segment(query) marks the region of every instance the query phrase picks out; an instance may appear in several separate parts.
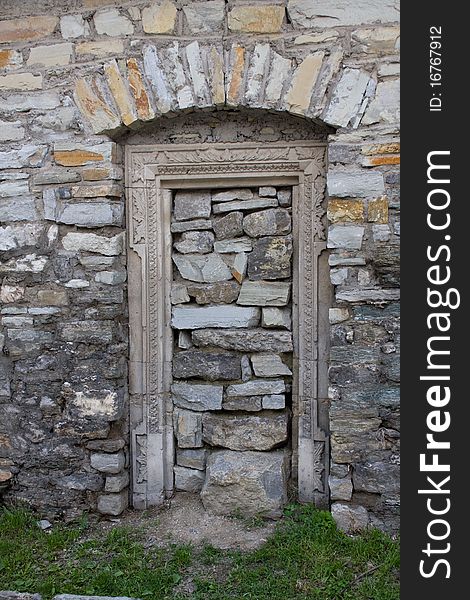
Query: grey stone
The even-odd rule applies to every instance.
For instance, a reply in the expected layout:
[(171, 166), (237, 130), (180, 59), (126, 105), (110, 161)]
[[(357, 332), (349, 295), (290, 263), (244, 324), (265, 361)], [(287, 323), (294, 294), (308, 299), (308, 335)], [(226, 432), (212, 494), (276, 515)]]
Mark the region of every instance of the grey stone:
[(330, 324), (335, 324), (346, 321), (350, 318), (350, 314), (348, 308), (329, 308), (329, 320)]
[(241, 305), (272, 306), (283, 306), (288, 303), (290, 295), (290, 283), (286, 282), (244, 281), (238, 298), (237, 303)]
[(178, 407), (195, 411), (218, 410), (222, 409), (223, 385), (214, 385), (191, 383), (174, 382), (171, 387), (173, 402)]
[(260, 310), (255, 307), (241, 307), (234, 305), (200, 306), (188, 305), (186, 306), (178, 306), (173, 308), (171, 326), (176, 329), (200, 329), (209, 327), (222, 328), (237, 328), (252, 327), (259, 324), (260, 316)]
[(209, 191), (204, 191), (180, 191), (176, 192), (174, 202), (174, 216), (177, 221), (183, 221), (195, 218), (206, 218), (210, 216), (211, 212), (211, 195)]
[(400, 471), (400, 465), (382, 461), (368, 461), (362, 464), (356, 464), (354, 468), (353, 477), (354, 487), (355, 491), (362, 492), (386, 494), (399, 493)]
[(356, 289), (342, 290), (336, 293), (336, 297), (338, 301), (351, 302), (388, 302), (400, 299), (400, 289), (361, 288), (358, 288)]
[(379, 122), (392, 123), (398, 123), (400, 119), (400, 84), (398, 79), (394, 80), (380, 82), (377, 86), (376, 95), (366, 112), (362, 120), (363, 124), (368, 125)]
[(106, 267), (110, 267), (114, 265), (115, 259), (113, 256), (89, 255), (85, 256), (79, 256), (79, 263), (88, 269), (101, 269)]
[(281, 375), (292, 375), (292, 371), (283, 363), (281, 358), (278, 354), (266, 353), (259, 353), (251, 356), (251, 361), (256, 376), (261, 377), (273, 377)]
[(295, 26), (310, 28), (321, 28), (374, 23), (378, 21), (387, 23), (401, 20), (398, 3), (393, 0), (387, 0), (379, 3), (374, 0), (363, 0), (352, 5), (344, 0), (318, 0), (314, 3), (310, 0), (289, 0), (287, 6), (289, 16)]
[(203, 427), (203, 440), (211, 446), (223, 447), (233, 450), (245, 451), (250, 450), (270, 450), (287, 441), (288, 431), (288, 416), (286, 412), (279, 413), (262, 412), (250, 415), (241, 415), (228, 413), (204, 413), (202, 417)]
[(271, 380), (253, 379), (253, 380), (238, 384), (234, 384), (227, 387), (226, 392), (226, 397), (243, 396), (269, 395), (272, 394), (280, 394), (285, 392), (285, 384), (283, 380)]
[(178, 337), (178, 347), (182, 349), (188, 349), (192, 347), (193, 346), (191, 337), (191, 333), (187, 331), (180, 331)]
[(128, 506), (128, 493), (125, 489), (119, 493), (100, 495), (98, 499), (98, 504), (97, 508), (99, 513), (108, 515), (117, 516), (121, 514)]
[(252, 237), (256, 237), (278, 235), (287, 234), (291, 232), (291, 217), (288, 211), (282, 208), (277, 209), (270, 209), (249, 214), (244, 218), (243, 227), (245, 233)]
[(251, 366), (250, 360), (248, 355), (243, 355), (241, 359), (241, 377), (243, 382), (250, 380), (253, 376), (253, 372)]
[(190, 301), (190, 297), (186, 286), (182, 284), (177, 283), (173, 283), (171, 289), (171, 304), (180, 304), (185, 303)]
[(125, 447), (126, 443), (124, 439), (120, 438), (112, 438), (114, 439), (94, 440), (89, 441), (86, 445), (87, 449), (98, 451), (107, 452), (117, 452)]
[(111, 390), (109, 385), (93, 389), (90, 389), (84, 385), (82, 390), (71, 390), (67, 399), (67, 411), (71, 417), (80, 418), (100, 418), (107, 421), (115, 421), (122, 417), (124, 406), (124, 395), (121, 391)]
[(110, 202), (78, 202), (68, 203), (56, 202), (55, 199), (50, 202), (45, 201), (45, 219), (71, 225), (91, 228), (109, 226), (121, 226), (124, 212), (124, 207), (122, 203)]
[(60, 98), (58, 93), (54, 92), (42, 92), (44, 93), (32, 94), (9, 94), (7, 99), (0, 98), (0, 111), (5, 112), (27, 112), (31, 110), (49, 110), (60, 106)]
[(354, 119), (362, 107), (363, 101), (370, 79), (370, 75), (366, 72), (359, 69), (346, 68), (343, 72), (341, 78), (336, 87), (328, 107), (324, 115), (325, 122), (334, 126), (345, 127)]
[(364, 232), (364, 227), (353, 225), (333, 225), (329, 227), (327, 248), (356, 249), (361, 249)]
[(384, 179), (382, 173), (375, 171), (373, 172), (365, 170), (355, 171), (348, 171), (336, 169), (329, 169), (327, 177), (327, 183), (329, 195), (335, 197), (347, 197), (376, 198), (385, 194)]
[(354, 506), (347, 504), (337, 503), (332, 504), (331, 511), (333, 517), (339, 529), (347, 533), (352, 533), (360, 531), (368, 527), (369, 523), (369, 518), (368, 511), (362, 506)]
[(83, 321), (75, 321), (59, 324), (59, 328), (58, 332), (59, 338), (65, 341), (92, 343), (110, 343), (112, 340), (112, 329), (111, 322), (107, 321), (102, 321), (87, 320)]
[(102, 271), (95, 274), (95, 282), (100, 283), (107, 285), (117, 285), (121, 284), (125, 282), (127, 278), (127, 273), (124, 271)]
[(287, 207), (291, 206), (292, 202), (292, 192), (291, 188), (286, 188), (282, 189), (279, 189), (277, 193), (278, 200), (279, 204), (279, 206), (283, 207)]
[(182, 278), (192, 281), (212, 283), (215, 282), (228, 280), (232, 278), (232, 274), (226, 264), (218, 254), (213, 253), (204, 255), (196, 254), (173, 255), (173, 260)]
[(54, 478), (54, 484), (63, 489), (67, 489), (80, 491), (84, 491), (88, 490), (93, 491), (100, 491), (103, 487), (103, 476), (96, 474), (80, 473)]
[(45, 230), (43, 225), (39, 223), (25, 223), (20, 225), (14, 224), (3, 227), (0, 227), (0, 250), (5, 251), (21, 248), (28, 246), (34, 246), (38, 244)]
[(21, 221), (33, 221), (38, 220), (39, 216), (38, 211), (37, 211), (34, 198), (30, 197), (18, 198), (12, 197), (14, 198), (4, 198), (0, 199), (0, 222)]
[(346, 268), (334, 268), (330, 269), (330, 280), (332, 285), (339, 285), (343, 284), (346, 280), (348, 276), (348, 269)]
[(236, 200), (249, 200), (253, 199), (253, 192), (248, 188), (238, 188), (236, 189), (231, 189), (224, 191), (217, 192), (213, 193), (212, 198), (212, 202), (224, 202)]
[(240, 286), (234, 281), (229, 281), (225, 282), (218, 282), (211, 284), (204, 285), (188, 284), (188, 292), (190, 296), (194, 297), (198, 304), (229, 304), (237, 300), (240, 290)]
[(116, 474), (123, 470), (125, 463), (124, 453), (120, 451), (116, 453), (96, 453), (92, 452), (90, 458), (90, 463), (92, 467), (98, 471), (105, 473)]
[(174, 412), (174, 425), (178, 446), (180, 448), (199, 448), (203, 446), (202, 439), (202, 414), (180, 409)]
[(285, 455), (282, 451), (268, 453), (252, 452), (246, 452), (217, 451), (210, 454), (208, 461), (205, 481), (201, 494), (201, 499), (206, 510), (216, 514), (227, 515), (240, 513), (246, 516), (257, 516), (261, 515), (273, 518), (281, 516), (283, 507), (287, 500), (287, 463)]
[(190, 492), (197, 492), (201, 491), (205, 477), (202, 471), (176, 465), (178, 466), (174, 466), (175, 484), (175, 488), (178, 490)]
[(331, 267), (340, 266), (362, 266), (366, 265), (366, 260), (362, 257), (351, 257), (332, 254), (329, 257), (328, 262)]
[(115, 8), (105, 8), (96, 12), (95, 13), (93, 19), (97, 33), (100, 35), (105, 35), (113, 37), (132, 35), (134, 28), (131, 21), (123, 15)]
[(224, 216), (216, 218), (212, 220), (213, 228), (217, 239), (219, 240), (233, 238), (243, 234), (243, 212), (232, 212)]
[(262, 410), (262, 396), (249, 396), (247, 397), (237, 396), (233, 397), (224, 399), (222, 406), (223, 410), (232, 411), (239, 411), (254, 412)]
[(278, 327), (290, 330), (292, 323), (291, 310), (287, 308), (266, 307), (262, 309), (262, 318), (261, 323), (263, 327), (270, 328), (276, 328)]
[(353, 488), (351, 479), (348, 477), (341, 478), (330, 476), (329, 481), (330, 496), (332, 501), (342, 500), (349, 501), (352, 496)]
[(293, 349), (291, 333), (282, 331), (268, 331), (261, 329), (254, 328), (250, 329), (241, 329), (227, 330), (207, 329), (193, 332), (192, 337), (193, 343), (197, 346), (204, 347), (211, 346), (242, 351), (255, 352), (271, 351), (278, 352), (291, 352)]
[(0, 591), (0, 600), (43, 600), (41, 594), (10, 591)]
[(66, 39), (71, 39), (83, 37), (90, 35), (90, 28), (88, 22), (80, 15), (66, 15), (60, 18), (60, 29), (62, 37)]
[(204, 471), (206, 466), (207, 450), (203, 448), (199, 449), (185, 449), (177, 448), (176, 453), (176, 461), (179, 466), (197, 470)]
[(232, 264), (232, 273), (235, 279), (241, 284), (246, 275), (248, 263), (248, 257), (245, 252), (239, 252), (235, 257)]
[(244, 237), (233, 239), (228, 239), (221, 241), (215, 242), (214, 247), (215, 252), (224, 253), (232, 253), (249, 252), (252, 250), (253, 244), (252, 239)]
[(271, 186), (265, 186), (259, 188), (259, 196), (262, 197), (276, 197), (277, 193), (276, 188)]
[(273, 394), (271, 395), (267, 395), (262, 397), (262, 405), (263, 409), (278, 410), (285, 408), (285, 394)]
[(213, 33), (222, 26), (225, 14), (225, 0), (207, 0), (202, 3), (193, 3), (183, 7), (183, 11), (187, 20), (189, 29), (193, 34), (204, 33)]
[(36, 174), (33, 178), (33, 182), (34, 186), (38, 186), (52, 184), (56, 184), (73, 183), (81, 181), (81, 177), (80, 174), (74, 171), (69, 171), (66, 169), (56, 171), (52, 170)]
[(288, 236), (284, 237), (268, 237), (258, 239), (254, 244), (253, 251), (249, 254), (248, 271), (249, 277), (254, 280), (261, 279), (280, 279), (289, 277), (291, 274), (293, 248), (292, 239)]
[(0, 169), (16, 169), (24, 167), (37, 167), (41, 166), (47, 153), (47, 146), (24, 145), (18, 150), (12, 150), (4, 152), (0, 152)]
[(213, 209), (213, 214), (218, 214), (226, 212), (236, 211), (251, 210), (273, 207), (277, 207), (278, 203), (276, 198), (255, 198), (251, 200), (241, 201), (236, 201), (214, 204)]
[(390, 240), (391, 235), (391, 231), (389, 225), (383, 224), (373, 225), (372, 228), (373, 238), (374, 242), (386, 242)]
[(180, 379), (195, 378), (199, 378), (210, 381), (223, 380), (235, 380), (241, 378), (241, 360), (238, 354), (231, 352), (206, 352), (198, 350), (191, 350), (183, 352), (179, 352), (173, 355), (173, 376)]
[(170, 228), (172, 233), (177, 233), (189, 231), (202, 230), (209, 230), (212, 228), (212, 224), (211, 220), (203, 219), (198, 219), (191, 221), (186, 221), (176, 222), (172, 223)]
[(113, 256), (121, 254), (124, 246), (124, 232), (112, 237), (107, 237), (91, 233), (81, 233), (71, 232), (66, 234), (62, 240), (62, 244), (64, 249), (72, 252), (87, 251), (105, 255), (106, 256)]
[[(17, 179), (19, 180), (7, 180), (0, 183), (0, 198), (3, 198), (17, 196), (23, 196), (29, 193), (29, 184), (27, 180)], [(1, 121), (0, 126), (1, 128)]]
[(202, 254), (211, 252), (213, 248), (214, 234), (209, 231), (191, 231), (183, 233), (180, 241), (174, 244), (175, 249), (184, 254), (193, 253), (202, 253)]

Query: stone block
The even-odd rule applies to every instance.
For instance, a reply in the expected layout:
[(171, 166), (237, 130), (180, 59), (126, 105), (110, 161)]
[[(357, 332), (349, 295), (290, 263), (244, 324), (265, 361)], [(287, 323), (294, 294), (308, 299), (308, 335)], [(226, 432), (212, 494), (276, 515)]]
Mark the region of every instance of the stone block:
[(25, 136), (25, 130), (20, 121), (16, 121), (12, 122), (0, 120), (0, 142), (11, 141), (17, 141), (23, 139)]
[(250, 329), (236, 329), (228, 330), (206, 329), (192, 332), (192, 337), (193, 343), (197, 346), (202, 347), (213, 346), (225, 349), (230, 349), (249, 352), (292, 352), (293, 348), (292, 341), (292, 336), (290, 332), (278, 331), (268, 331), (256, 328)]
[(205, 477), (203, 471), (176, 465), (173, 469), (175, 478), (175, 487), (177, 490), (191, 492), (201, 492)]
[(18, 198), (13, 197), (11, 198), (0, 198), (0, 222), (33, 221), (37, 220), (39, 217), (36, 207), (34, 197), (28, 197)]
[(128, 35), (133, 35), (134, 29), (132, 22), (115, 8), (107, 8), (98, 11), (94, 14), (93, 19), (96, 30), (99, 35), (105, 35), (113, 37), (116, 37)]
[(173, 313), (171, 325), (176, 329), (200, 329), (209, 327), (222, 328), (228, 328), (251, 327), (255, 326), (259, 323), (260, 315), (259, 309), (252, 307), (240, 307), (233, 305), (224, 305), (204, 307), (205, 306), (191, 306), (174, 307), (172, 313)]
[(350, 477), (345, 477), (341, 478), (330, 476), (329, 481), (330, 496), (332, 501), (343, 500), (348, 501), (351, 499), (353, 490), (352, 482)]
[(291, 275), (293, 248), (292, 240), (290, 236), (282, 237), (269, 237), (261, 238), (254, 242), (253, 251), (249, 254), (248, 265), (248, 273), (251, 280), (266, 279), (270, 280), (287, 278)]
[(174, 202), (174, 218), (178, 221), (183, 221), (195, 218), (206, 218), (210, 216), (211, 212), (211, 196), (209, 191), (180, 191), (176, 192)]
[(292, 321), (291, 310), (287, 308), (266, 307), (262, 309), (262, 318), (261, 323), (262, 327), (271, 328), (281, 328), (290, 330), (292, 325)]
[(310, 55), (305, 58), (297, 68), (294, 74), (289, 88), (285, 96), (285, 104), (288, 111), (294, 114), (304, 115), (308, 112), (311, 102), (313, 92), (322, 67), (325, 52), (321, 51)]
[(215, 215), (227, 212), (235, 211), (252, 210), (273, 207), (277, 207), (278, 203), (277, 198), (256, 198), (249, 200), (239, 200), (228, 202), (217, 203), (213, 205), (213, 212)]
[(385, 189), (384, 185), (383, 174), (378, 172), (369, 172), (364, 170), (355, 171), (330, 170), (327, 177), (329, 196), (348, 197), (375, 198), (384, 195)]
[[(258, 377), (274, 377), (282, 375), (292, 375), (292, 371), (284, 364), (281, 358), (278, 354), (266, 353), (262, 353), (258, 354), (251, 355), (251, 361), (255, 375)], [(281, 392), (264, 392), (269, 394), (274, 393), (276, 394)]]
[(39, 146), (27, 144), (22, 146), (19, 150), (11, 150), (3, 152), (0, 152), (0, 169), (9, 169), (7, 168), (18, 169), (24, 167), (41, 167), (47, 152), (47, 146)]
[(27, 42), (36, 40), (52, 35), (58, 23), (58, 18), (54, 16), (25, 16), (18, 19), (4, 20), (0, 22), (0, 43), (17, 42)]
[(242, 305), (257, 306), (284, 306), (288, 303), (290, 295), (290, 283), (286, 282), (244, 281), (238, 298), (237, 303)]
[(122, 491), (122, 492), (114, 494), (108, 494), (100, 495), (98, 499), (98, 503), (97, 508), (99, 513), (114, 516), (119, 516), (128, 506), (128, 494), (127, 490)]
[(11, 73), (13, 74), (1, 75), (0, 78), (0, 90), (20, 90), (29, 91), (42, 89), (43, 83), (43, 78), (41, 74), (23, 73)]
[(174, 412), (174, 425), (177, 442), (179, 448), (200, 448), (203, 446), (202, 437), (202, 414), (186, 410), (179, 409)]
[(252, 250), (253, 244), (252, 239), (245, 237), (239, 237), (241, 238), (230, 239), (214, 242), (214, 248), (215, 252), (222, 253), (232, 253), (249, 252)]
[(173, 222), (171, 225), (171, 233), (179, 233), (188, 231), (203, 230), (211, 230), (212, 226), (211, 220), (203, 219), (198, 219), (191, 221)]
[(103, 388), (97, 389), (89, 389), (85, 387), (83, 391), (73, 391), (67, 401), (67, 410), (75, 417), (82, 418), (87, 417), (98, 418), (112, 422), (120, 419), (123, 413), (124, 407), (124, 397), (122, 392)]
[(172, 258), (182, 278), (196, 282), (203, 282), (212, 283), (222, 281), (226, 281), (232, 278), (232, 274), (230, 270), (219, 254), (213, 253), (203, 255), (199, 254), (174, 254)]
[(31, 49), (27, 62), (27, 66), (34, 65), (39, 65), (47, 67), (66, 65), (70, 63), (72, 57), (73, 47), (73, 43), (62, 43), (56, 44), (35, 47)]
[(220, 410), (222, 406), (223, 389), (223, 385), (215, 385), (192, 383), (174, 382), (171, 387), (172, 396), (174, 405), (180, 408), (196, 411), (215, 410)]
[(86, 320), (82, 321), (73, 321), (60, 324), (58, 332), (59, 338), (64, 341), (74, 342), (95, 343), (99, 343), (106, 344), (112, 342), (112, 323), (109, 321), (103, 321)]
[(229, 304), (237, 300), (240, 290), (240, 286), (234, 281), (224, 281), (204, 285), (191, 283), (187, 285), (188, 294), (195, 299), (198, 304)]
[(187, 350), (189, 351), (175, 353), (173, 356), (173, 376), (180, 379), (197, 378), (211, 381), (222, 380), (235, 380), (241, 378), (241, 363), (239, 354), (229, 352), (205, 352), (197, 350)]
[(126, 471), (115, 475), (109, 475), (106, 477), (104, 491), (110, 493), (118, 493), (125, 489), (129, 484), (129, 473)]
[(5, 251), (32, 246), (34, 246), (39, 243), (41, 238), (44, 233), (44, 228), (42, 224), (36, 223), (23, 223), (21, 224), (16, 224), (8, 225), (4, 227), (0, 227), (0, 250)]
[[(174, 246), (177, 251), (184, 254), (193, 253), (198, 253), (203, 254), (211, 252), (213, 248), (214, 239), (214, 234), (209, 231), (189, 231), (183, 233), (180, 240), (174, 243)], [(216, 249), (219, 253), (221, 251)]]
[(75, 49), (76, 56), (86, 56), (88, 55), (100, 58), (113, 54), (122, 54), (124, 51), (124, 41), (121, 39), (112, 39), (104, 41), (89, 41), (76, 44)]
[(176, 453), (176, 461), (178, 465), (182, 467), (186, 467), (190, 469), (195, 469), (201, 471), (205, 470), (207, 454), (207, 450), (203, 448), (199, 449), (183, 449), (177, 448)]
[(223, 202), (228, 202), (236, 200), (251, 200), (254, 196), (252, 191), (248, 188), (235, 188), (231, 189), (222, 191), (217, 191), (212, 194), (212, 201), (216, 203)]
[(201, 494), (201, 498), (206, 510), (219, 515), (241, 514), (248, 516), (280, 517), (284, 505), (287, 501), (287, 483), (288, 473), (286, 456), (282, 451), (263, 453), (250, 451), (246, 452), (235, 452), (222, 450), (211, 453), (208, 460), (206, 478)]
[(87, 21), (83, 19), (82, 15), (76, 14), (78, 15), (65, 15), (60, 18), (60, 29), (62, 37), (66, 39), (74, 39), (82, 37), (87, 37), (90, 33), (90, 29), (89, 25)]
[(177, 14), (177, 9), (175, 4), (168, 0), (164, 0), (161, 2), (153, 3), (148, 6), (143, 8), (142, 13), (142, 26), (145, 33), (152, 34), (169, 34), (175, 29)]
[(262, 405), (263, 409), (276, 410), (281, 410), (285, 408), (285, 394), (273, 394), (271, 395), (267, 395), (262, 397)]
[(288, 211), (284, 209), (271, 209), (253, 213), (246, 216), (243, 221), (243, 228), (246, 234), (252, 237), (270, 236), (287, 234), (291, 232), (291, 217)]
[(207, 33), (213, 33), (222, 27), (225, 15), (225, 0), (207, 0), (204, 2), (194, 2), (182, 8), (188, 25), (189, 31), (194, 34)]
[(354, 119), (359, 112), (362, 106), (364, 96), (368, 87), (370, 79), (370, 75), (366, 72), (359, 69), (345, 68), (341, 77), (334, 91), (328, 106), (324, 114), (324, 121), (334, 126), (345, 127)]
[(191, 301), (186, 286), (182, 284), (173, 283), (171, 289), (171, 304), (180, 304), (185, 303)]
[(254, 412), (262, 410), (262, 396), (249, 396), (247, 397), (238, 396), (234, 397), (226, 398), (223, 402), (222, 406), (223, 410), (231, 411), (235, 411)]
[(229, 213), (225, 216), (213, 219), (212, 224), (217, 239), (222, 240), (232, 238), (234, 238), (243, 234), (243, 213), (238, 211)]
[(368, 221), (380, 224), (387, 224), (389, 219), (388, 206), (388, 200), (386, 196), (383, 196), (373, 200), (368, 201)]
[(23, 56), (21, 51), (12, 49), (7, 49), (3, 50), (0, 50), (0, 69), (8, 70), (13, 69), (20, 67), (23, 63)]
[(80, 233), (70, 232), (65, 235), (62, 240), (62, 244), (65, 250), (73, 252), (87, 251), (105, 255), (106, 256), (115, 256), (121, 254), (123, 250), (124, 240), (124, 232), (112, 237), (107, 237), (95, 234), (87, 233)]
[(241, 5), (232, 7), (228, 14), (228, 27), (230, 31), (242, 33), (277, 33), (281, 31), (285, 11), (284, 6), (278, 5), (268, 5), (270, 4), (256, 5)]
[(327, 214), (328, 218), (332, 223), (343, 222), (364, 222), (364, 202), (360, 199), (356, 199), (330, 198), (328, 201), (328, 207)]
[(356, 226), (336, 225), (329, 228), (327, 248), (339, 248), (352, 250), (353, 249), (361, 249), (364, 232), (364, 227)]
[(334, 27), (382, 22), (398, 22), (400, 18), (398, 3), (393, 0), (387, 0), (379, 3), (374, 0), (363, 0), (352, 5), (344, 0), (309, 0), (288, 0), (287, 6), (288, 14), (295, 27), (316, 28)]
[(339, 529), (346, 533), (356, 533), (367, 528), (369, 524), (369, 518), (368, 511), (362, 506), (355, 506), (337, 502), (331, 505), (331, 509), (332, 515)]
[(261, 395), (261, 396), (273, 394), (280, 394), (286, 391), (284, 380), (270, 380), (255, 379), (239, 384), (234, 384), (227, 387), (226, 391), (226, 395), (228, 398), (236, 396), (252, 396)]
[(370, 104), (362, 120), (363, 124), (368, 125), (380, 122), (389, 123), (399, 123), (400, 115), (399, 106), (400, 108), (400, 83), (397, 78), (396, 80), (383, 81), (378, 84), (375, 97)]
[(91, 453), (90, 459), (90, 463), (93, 468), (100, 472), (112, 474), (116, 474), (123, 470), (125, 465), (125, 458), (124, 453), (122, 451), (115, 453)]

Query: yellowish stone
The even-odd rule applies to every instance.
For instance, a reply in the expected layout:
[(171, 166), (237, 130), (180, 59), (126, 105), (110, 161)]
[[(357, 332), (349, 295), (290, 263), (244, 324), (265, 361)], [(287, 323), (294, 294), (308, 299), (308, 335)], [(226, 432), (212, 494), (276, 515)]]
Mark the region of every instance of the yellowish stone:
[(241, 85), (243, 77), (245, 62), (245, 49), (241, 46), (237, 46), (233, 49), (234, 59), (231, 71), (231, 76), (227, 94), (227, 104), (234, 106), (238, 104)]
[(328, 200), (327, 216), (332, 223), (343, 222), (360, 222), (364, 220), (364, 208), (363, 201), (359, 199), (346, 199), (333, 197)]
[(243, 5), (236, 6), (229, 12), (228, 19), (228, 26), (231, 31), (236, 32), (259, 33), (276, 33), (281, 31), (285, 11), (284, 6), (278, 5)]
[(324, 52), (317, 52), (306, 57), (298, 67), (295, 72), (289, 89), (286, 95), (286, 106), (288, 111), (295, 114), (304, 114), (309, 108), (314, 87), (318, 77), (322, 64), (324, 56)]
[(223, 105), (225, 102), (224, 77), (224, 72), (223, 57), (219, 53), (215, 47), (212, 47), (209, 55), (210, 61), (209, 67), (211, 78), (210, 84), (211, 86), (213, 105)]
[(154, 118), (155, 114), (150, 102), (150, 100), (144, 85), (144, 79), (136, 59), (131, 57), (127, 62), (128, 72), (128, 81), (130, 90), (133, 96), (137, 112), (138, 118), (144, 121), (150, 120)]
[(0, 21), (0, 43), (31, 41), (43, 38), (52, 34), (58, 23), (58, 18), (53, 16), (32, 16), (30, 17), (24, 17), (19, 19)]
[(33, 90), (42, 89), (43, 80), (41, 74), (35, 75), (31, 73), (24, 73), (18, 74), (11, 74), (0, 76), (0, 89)]
[(173, 32), (176, 23), (177, 11), (175, 4), (169, 0), (164, 0), (163, 2), (155, 3), (143, 9), (142, 14), (142, 25), (145, 33), (154, 34), (163, 34)]
[(363, 147), (362, 154), (366, 155), (383, 154), (395, 154), (400, 152), (400, 143), (395, 142), (393, 143), (381, 144)]
[(108, 102), (106, 101), (100, 88), (100, 82), (96, 76), (89, 81), (82, 79), (78, 80), (75, 87), (74, 97), (78, 106), (85, 117), (91, 123), (94, 133), (100, 133), (117, 128), (121, 123), (120, 119), (111, 109)]
[(387, 155), (382, 155), (368, 156), (364, 158), (362, 162), (363, 166), (370, 167), (376, 166), (393, 165), (400, 165), (400, 155), (393, 155), (385, 154)]
[(8, 69), (17, 67), (22, 64), (23, 60), (21, 52), (17, 50), (8, 49), (6, 50), (0, 50), (0, 68), (4, 68)]
[(124, 51), (124, 43), (122, 39), (112, 39), (105, 41), (97, 41), (83, 42), (76, 45), (76, 55), (91, 55), (99, 57), (105, 56), (111, 54), (122, 54)]
[(126, 125), (134, 123), (137, 119), (136, 113), (131, 96), (124, 82), (124, 80), (120, 72), (116, 60), (106, 64), (104, 68), (109, 88), (113, 96), (121, 115), (122, 122)]
[(383, 196), (376, 199), (369, 201), (368, 206), (368, 221), (380, 224), (388, 224), (388, 201), (386, 196)]

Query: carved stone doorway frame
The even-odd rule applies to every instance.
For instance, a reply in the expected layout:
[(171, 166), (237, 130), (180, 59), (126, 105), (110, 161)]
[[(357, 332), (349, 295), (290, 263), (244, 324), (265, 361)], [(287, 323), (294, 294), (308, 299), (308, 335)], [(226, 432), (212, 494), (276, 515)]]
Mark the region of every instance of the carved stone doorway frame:
[(172, 275), (170, 223), (172, 191), (179, 189), (215, 188), (272, 185), (293, 187), (293, 317), (294, 365), (292, 420), (293, 479), (301, 502), (312, 502), (323, 509), (329, 507), (328, 486), (329, 448), (327, 387), (328, 383), (327, 363), (329, 336), (328, 312), (331, 296), (325, 237), (326, 214), (325, 169), (326, 143), (301, 141), (263, 144), (257, 143), (185, 145), (126, 146), (126, 168), (130, 350), (129, 372), (132, 502), (136, 509), (160, 504), (173, 493), (174, 446), (170, 387), (172, 378), (172, 343), (170, 291)]

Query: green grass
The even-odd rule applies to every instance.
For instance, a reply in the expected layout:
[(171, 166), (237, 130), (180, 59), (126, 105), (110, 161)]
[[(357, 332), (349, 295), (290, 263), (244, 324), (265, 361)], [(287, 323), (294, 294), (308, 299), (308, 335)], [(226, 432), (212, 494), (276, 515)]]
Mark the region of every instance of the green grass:
[(166, 549), (145, 548), (145, 530), (134, 527), (116, 526), (104, 535), (84, 519), (71, 525), (55, 524), (50, 534), (41, 530), (36, 526), (37, 517), (26, 511), (0, 509), (0, 588), (28, 592), (40, 592), (46, 600), (58, 593), (129, 596), (146, 600), (188, 599), (199, 600), (399, 600), (399, 544), (375, 529), (353, 538), (338, 532), (330, 513), (291, 504), (286, 510), (285, 518), (277, 525), (274, 535), (260, 549), (246, 553), (218, 550), (209, 546), (199, 549), (183, 546), (172, 546)]

